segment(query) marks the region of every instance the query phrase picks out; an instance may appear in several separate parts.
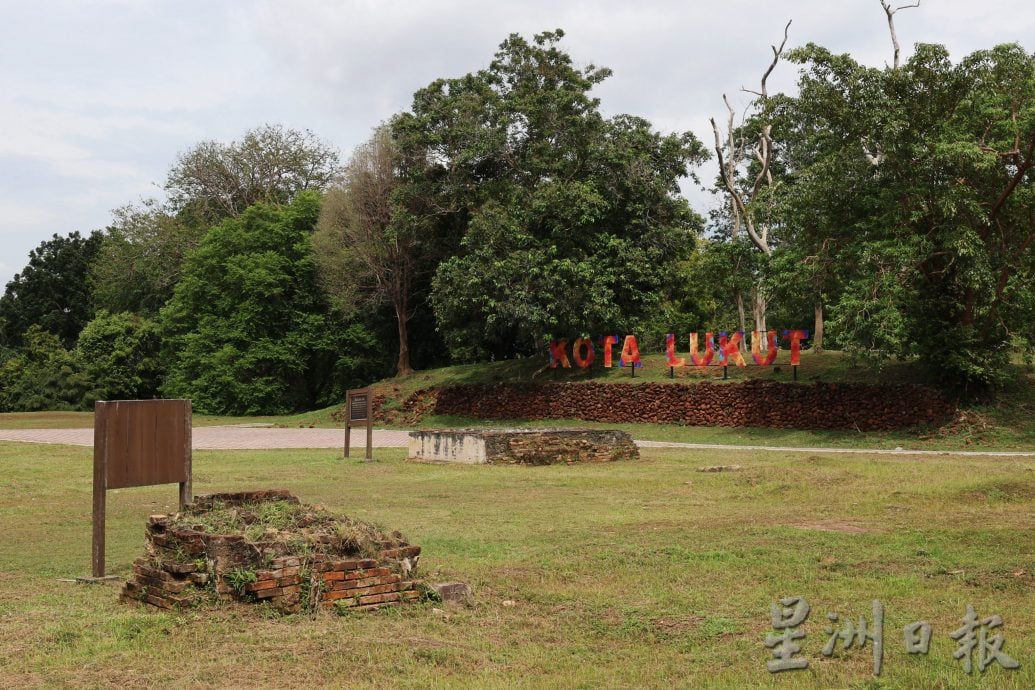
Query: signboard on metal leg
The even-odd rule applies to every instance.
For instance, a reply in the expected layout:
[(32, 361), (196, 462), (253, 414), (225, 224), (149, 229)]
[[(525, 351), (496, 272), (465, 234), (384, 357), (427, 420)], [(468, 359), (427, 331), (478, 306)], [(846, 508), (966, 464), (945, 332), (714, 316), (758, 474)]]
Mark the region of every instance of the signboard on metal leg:
[(366, 443), (365, 460), (372, 460), (372, 402), (373, 394), (372, 389), (368, 388), (348, 390), (346, 397), (346, 424), (344, 446), (344, 457), (350, 457), (351, 434), (352, 426), (366, 426)]
[(106, 490), (171, 483), (179, 483), (179, 505), (181, 510), (192, 501), (192, 408), (190, 400), (131, 400), (127, 401), (99, 401), (95, 403), (94, 433), (92, 574), (95, 579), (104, 577), (105, 561)]

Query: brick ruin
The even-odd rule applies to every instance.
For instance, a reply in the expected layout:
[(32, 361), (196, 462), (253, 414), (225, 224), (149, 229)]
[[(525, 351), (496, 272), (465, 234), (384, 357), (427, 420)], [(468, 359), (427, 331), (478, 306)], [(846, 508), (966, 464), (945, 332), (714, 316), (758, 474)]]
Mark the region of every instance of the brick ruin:
[[(132, 578), (126, 582), (121, 596), (165, 609), (195, 606), (217, 601), (266, 602), (282, 614), (330, 608), (344, 609), (377, 607), (419, 600), (423, 583), (413, 576), (422, 548), (407, 543), (397, 531), (388, 535), (367, 524), (333, 515), (319, 507), (305, 505), (285, 490), (200, 495), (182, 514), (152, 516), (148, 519), (145, 541), (147, 555), (134, 561)], [(227, 524), (240, 529), (216, 529)]]

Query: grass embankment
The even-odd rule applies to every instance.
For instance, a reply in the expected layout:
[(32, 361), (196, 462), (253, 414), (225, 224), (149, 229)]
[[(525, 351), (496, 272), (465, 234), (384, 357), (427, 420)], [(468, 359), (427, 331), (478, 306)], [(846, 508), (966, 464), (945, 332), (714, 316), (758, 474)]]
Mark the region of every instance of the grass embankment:
[[(584, 422), (508, 420), (496, 421), (467, 418), (428, 416), (421, 421), (422, 426), (571, 426), (619, 428), (630, 432), (636, 439), (677, 442), (817, 447), (847, 447), (969, 450), (1035, 450), (1035, 373), (1019, 363), (1012, 365), (1010, 381), (994, 403), (967, 406), (959, 418), (941, 428), (893, 432), (816, 431), (755, 428), (693, 427), (667, 424), (645, 425), (596, 424)], [(388, 379), (374, 384), (376, 391), (386, 396), (386, 407), (394, 408), (421, 389), (450, 385), (507, 382), (573, 382), (590, 381), (616, 383), (722, 381), (722, 368), (677, 368), (675, 379), (670, 379), (664, 355), (644, 355), (644, 366), (633, 379), (629, 368), (604, 369), (596, 363), (591, 370), (565, 369), (542, 370), (544, 359), (530, 358), (419, 371), (408, 377)], [(854, 365), (838, 352), (802, 353), (799, 382), (909, 383), (921, 380), (916, 367), (911, 363), (893, 361), (878, 369)], [(194, 416), (195, 426), (234, 424), (269, 424), (279, 426), (342, 427), (332, 416), (341, 406), (291, 415), (258, 417)], [(0, 428), (40, 428), (93, 427), (92, 412), (75, 413), (28, 413), (0, 414)], [(729, 367), (729, 380), (734, 382), (752, 379), (790, 382), (793, 376), (787, 351), (780, 352), (775, 367)]]
[[(842, 457), (648, 450), (641, 460), (603, 465), (533, 467), (407, 464), (399, 451), (375, 451), (375, 463), (344, 461), (331, 451), (196, 452), (195, 493), (285, 487), (306, 501), (396, 530), (425, 549), (420, 566), (426, 579), (468, 581), (476, 591), (477, 605), (467, 609), (423, 605), (349, 616), (265, 618), (252, 606), (169, 614), (118, 601), (115, 585), (85, 586), (57, 581), (88, 572), (90, 555), (90, 450), (0, 443), (3, 489), (0, 496), (0, 675), (7, 686), (394, 687), (603, 687), (946, 688), (976, 685), (960, 669), (949, 634), (960, 626), (968, 603), (982, 616), (1002, 615), (1005, 650), (1023, 665), (1018, 672), (989, 667), (981, 687), (1031, 689), (1035, 679), (1035, 459)], [(108, 497), (108, 562), (110, 571), (125, 576), (142, 549), (145, 516), (174, 508), (175, 486), (114, 490)], [(802, 644), (810, 669), (772, 677), (765, 669), (770, 602), (789, 594), (805, 596), (813, 608)], [(870, 620), (873, 598), (884, 604), (884, 668), (880, 680), (873, 679), (870, 645), (823, 658), (827, 612)], [(901, 626), (923, 618), (935, 631), (928, 656), (904, 654)], [(699, 473), (696, 468), (721, 462), (741, 465), (739, 472)]]
[[(842, 447), (968, 450), (1035, 450), (1035, 373), (1018, 362), (1011, 367), (1010, 382), (993, 403), (967, 406), (957, 419), (941, 428), (892, 432), (818, 431), (756, 428), (692, 427), (668, 424), (599, 424), (587, 422), (506, 420), (502, 422), (467, 418), (428, 416), (421, 422), (425, 426), (479, 426), (504, 423), (509, 426), (583, 426), (624, 429), (638, 439), (677, 442), (816, 447)], [(465, 365), (420, 372), (403, 379), (390, 379), (375, 385), (387, 397), (387, 407), (397, 406), (420, 389), (464, 383), (529, 382), (569, 382), (592, 381), (631, 385), (644, 382), (722, 382), (722, 368), (678, 368), (672, 380), (663, 354), (644, 356), (644, 366), (632, 377), (629, 368), (549, 369), (542, 371), (543, 361), (537, 358), (473, 365)], [(921, 378), (916, 366), (908, 362), (888, 362), (879, 369), (854, 365), (838, 351), (818, 353), (803, 352), (798, 375), (799, 382), (895, 384), (920, 382)], [(793, 375), (787, 351), (780, 352), (775, 367), (728, 367), (729, 382), (751, 379), (791, 382)], [(310, 414), (311, 422), (318, 425), (330, 422), (329, 410)]]

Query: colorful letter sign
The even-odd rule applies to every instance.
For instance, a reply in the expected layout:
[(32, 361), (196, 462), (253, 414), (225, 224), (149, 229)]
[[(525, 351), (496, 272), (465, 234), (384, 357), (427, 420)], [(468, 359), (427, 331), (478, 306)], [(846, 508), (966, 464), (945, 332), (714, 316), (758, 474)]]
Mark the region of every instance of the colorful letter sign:
[(620, 358), (621, 366), (627, 366), (642, 367), (642, 364), (637, 342), (636, 337), (632, 335), (627, 335), (624, 341), (623, 347)]
[[(576, 366), (584, 369), (589, 368), (595, 358), (595, 351), (592, 341), (588, 339), (580, 337), (575, 340), (573, 344), (572, 351)], [(585, 349), (586, 354), (583, 357), (583, 349)]]
[[(666, 366), (673, 368), (688, 366), (700, 367), (715, 366), (730, 366), (745, 367), (750, 365), (740, 350), (745, 336), (744, 331), (718, 332), (718, 344), (712, 331), (704, 333), (704, 352), (700, 350), (699, 334), (695, 332), (689, 334), (689, 357), (679, 357), (677, 351), (677, 335), (673, 333), (666, 334), (665, 343)], [(761, 331), (752, 331), (751, 336), (751, 364), (759, 366), (774, 366), (780, 349), (776, 330), (767, 330), (765, 334), (765, 350), (763, 351), (763, 336)], [(595, 347), (592, 338), (579, 337), (572, 343), (571, 356), (577, 368), (588, 369), (595, 360)], [(623, 339), (618, 365), (622, 367), (631, 366), (635, 368), (643, 366), (636, 336), (627, 334)], [(790, 341), (790, 366), (795, 367), (800, 365), (801, 342), (809, 338), (809, 331), (801, 329), (782, 331), (782, 339)], [(572, 368), (567, 351), (568, 339), (549, 341), (550, 368)], [(620, 341), (616, 334), (600, 337), (597, 342), (603, 349), (603, 368), (613, 367), (613, 349)]]
[(755, 364), (766, 366), (772, 365), (778, 353), (778, 347), (775, 329), (767, 331), (767, 351), (764, 357), (760, 352), (761, 344), (760, 332), (755, 330), (752, 334), (752, 357)]

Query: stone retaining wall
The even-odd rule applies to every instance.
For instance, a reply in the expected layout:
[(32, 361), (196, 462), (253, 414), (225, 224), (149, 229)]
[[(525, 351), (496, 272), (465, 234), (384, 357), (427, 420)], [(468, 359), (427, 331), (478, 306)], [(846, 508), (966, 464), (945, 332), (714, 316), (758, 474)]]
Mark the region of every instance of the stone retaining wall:
[(718, 384), (711, 383), (679, 384), (650, 383), (636, 384), (572, 383), (459, 385), (439, 389), (434, 413), (492, 419), (572, 419), (616, 423), (673, 423), (701, 426), (758, 427), (806, 429), (850, 429), (862, 431), (891, 430), (943, 423), (952, 416), (955, 407), (939, 390), (919, 385), (801, 384), (750, 381), (742, 383)]

